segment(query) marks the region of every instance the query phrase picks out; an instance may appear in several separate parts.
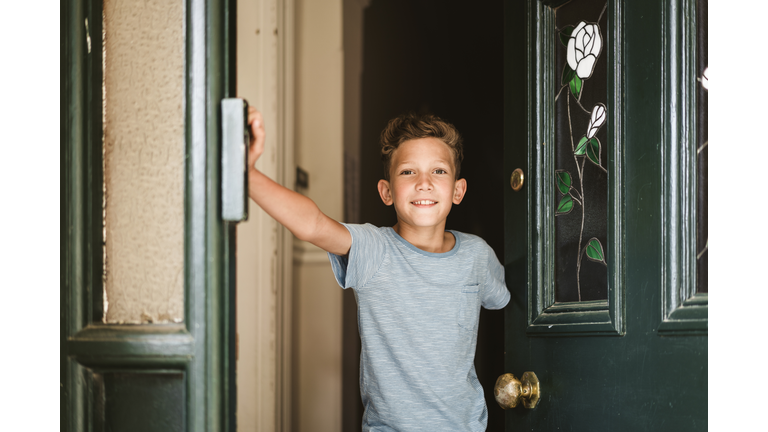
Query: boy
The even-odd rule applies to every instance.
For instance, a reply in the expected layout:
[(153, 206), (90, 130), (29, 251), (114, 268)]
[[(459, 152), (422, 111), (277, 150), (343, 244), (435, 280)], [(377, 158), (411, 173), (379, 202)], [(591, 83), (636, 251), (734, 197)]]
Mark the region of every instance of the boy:
[(353, 288), (356, 296), (361, 347), (360, 389), (364, 408), (363, 431), (484, 431), (487, 423), (487, 411), (482, 388), (473, 369), (480, 306), (495, 310), (505, 307), (511, 297), (504, 283), (504, 270), (490, 247), (480, 237), (444, 229), (452, 205), (462, 201), (467, 189), (466, 179), (459, 179), (462, 150), (461, 138), (453, 126), (434, 116), (405, 115), (391, 120), (381, 136), (385, 178), (378, 182), (379, 195), (386, 205), (394, 205), (398, 221), (393, 227), (341, 224), (324, 215), (309, 198), (278, 185), (254, 168), (254, 164), (263, 151), (265, 133), (261, 114), (251, 107), (249, 122), (253, 133), (249, 164), (249, 189), (251, 198), (301, 240), (309, 241), (328, 252), (336, 279), (342, 288)]

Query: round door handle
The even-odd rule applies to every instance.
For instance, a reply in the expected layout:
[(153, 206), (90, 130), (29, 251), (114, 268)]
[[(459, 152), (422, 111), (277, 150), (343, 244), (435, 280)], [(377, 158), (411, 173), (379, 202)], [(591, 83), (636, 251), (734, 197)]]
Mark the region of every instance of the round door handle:
[(534, 408), (537, 404), (540, 398), (540, 386), (538, 378), (533, 372), (528, 371), (523, 373), (522, 378), (518, 380), (513, 374), (509, 373), (499, 376), (496, 382), (494, 390), (496, 401), (503, 409), (513, 408), (522, 402), (524, 407), (530, 409)]
[(510, 183), (511, 187), (514, 191), (518, 191), (522, 188), (524, 181), (524, 174), (522, 169), (518, 168), (513, 171), (511, 176)]

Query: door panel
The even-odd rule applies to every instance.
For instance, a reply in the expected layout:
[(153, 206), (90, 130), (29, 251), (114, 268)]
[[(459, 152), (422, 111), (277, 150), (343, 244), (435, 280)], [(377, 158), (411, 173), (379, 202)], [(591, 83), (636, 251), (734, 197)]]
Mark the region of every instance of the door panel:
[(526, 171), (526, 182), (520, 192), (505, 189), (505, 266), (512, 299), (505, 313), (505, 371), (519, 376), (525, 371), (536, 372), (541, 384), (541, 400), (534, 410), (518, 407), (507, 411), (507, 430), (558, 430), (589, 431), (637, 430), (705, 430), (707, 426), (707, 297), (695, 291), (695, 200), (695, 134), (693, 126), (694, 49), (693, 41), (695, 22), (683, 21), (682, 16), (695, 16), (695, 2), (670, 0), (661, 3), (608, 1), (603, 53), (608, 61), (607, 107), (608, 235), (605, 252), (608, 274), (608, 301), (555, 303), (554, 291), (553, 238), (557, 187), (553, 160), (552, 83), (562, 76), (553, 66), (557, 33), (553, 22), (557, 4), (536, 1), (508, 3), (505, 12), (505, 47), (505, 80), (505, 174), (519, 167)]
[[(526, 13), (517, 12), (510, 20), (520, 20), (522, 16), (529, 16), (526, 26), (511, 24), (512, 29), (527, 28), (532, 34), (508, 36), (507, 43), (521, 45), (528, 41), (527, 70), (523, 64), (515, 64), (514, 89), (509, 104), (518, 104), (523, 91), (527, 92), (528, 106), (519, 108), (526, 113), (519, 117), (507, 117), (510, 147), (527, 146), (526, 150), (515, 150), (515, 156), (509, 158), (510, 170), (521, 167), (528, 172), (526, 195), (518, 193), (507, 194), (515, 209), (526, 208), (530, 239), (528, 254), (532, 257), (529, 283), (534, 292), (530, 297), (528, 314), (530, 323), (528, 331), (546, 335), (568, 334), (579, 335), (619, 335), (623, 333), (623, 291), (619, 289), (624, 273), (624, 222), (618, 204), (623, 202), (623, 141), (619, 121), (608, 121), (604, 128), (608, 132), (597, 136), (603, 137), (606, 157), (599, 165), (608, 172), (601, 177), (607, 180), (607, 214), (599, 218), (607, 220), (606, 237), (599, 242), (609, 265), (595, 264), (596, 269), (601, 272), (607, 271), (607, 299), (576, 302), (556, 302), (558, 274), (575, 272), (575, 268), (558, 268), (556, 226), (563, 228), (557, 219), (581, 220), (583, 225), (592, 215), (560, 214), (561, 192), (558, 187), (556, 174), (563, 166), (556, 163), (554, 144), (558, 142), (555, 131), (556, 99), (577, 101), (568, 87), (558, 92), (563, 75), (555, 60), (561, 43), (556, 27), (554, 8), (533, 1)], [(612, 9), (602, 13), (598, 6), (585, 20), (597, 21), (599, 16), (608, 15), (603, 38), (604, 51), (600, 57), (607, 59), (607, 98), (604, 102), (608, 119), (622, 119), (624, 102), (621, 91), (614, 90), (621, 72), (616, 50), (607, 48), (620, 43), (614, 32)], [(585, 172), (595, 166), (584, 154), (574, 157)], [(584, 257), (589, 237), (580, 240), (582, 261), (590, 261)], [(580, 183), (575, 171), (572, 175), (573, 183)], [(578, 273), (586, 276), (589, 267)], [(577, 141), (582, 133), (574, 132)], [(593, 85), (585, 80), (583, 87)], [(584, 199), (577, 191), (574, 195)], [(520, 69), (525, 70), (525, 75), (520, 74)], [(519, 222), (514, 228), (521, 229)]]
[(183, 6), (184, 49), (183, 104), (184, 117), (183, 146), (183, 211), (184, 253), (183, 323), (163, 324), (104, 324), (103, 291), (103, 153), (102, 2), (97, 0), (63, 1), (61, 17), (61, 125), (62, 183), (61, 236), (61, 426), (64, 431), (109, 430), (235, 430), (234, 353), (234, 226), (222, 222), (220, 208), (220, 100), (233, 90), (233, 58), (228, 54), (233, 5), (227, 1), (178, 0)]

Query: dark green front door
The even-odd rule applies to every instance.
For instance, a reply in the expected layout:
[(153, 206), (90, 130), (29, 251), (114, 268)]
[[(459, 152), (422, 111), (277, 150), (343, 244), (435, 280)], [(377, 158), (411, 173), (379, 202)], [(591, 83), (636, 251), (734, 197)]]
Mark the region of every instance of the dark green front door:
[[(234, 226), (222, 221), (220, 201), (220, 123), (219, 106), (221, 99), (232, 95), (234, 74), (231, 44), (234, 1), (179, 0), (183, 16), (183, 95), (173, 95), (184, 101), (184, 157), (184, 247), (183, 252), (184, 310), (182, 323), (104, 324), (103, 247), (103, 94), (102, 5), (100, 0), (61, 1), (61, 218), (60, 425), (62, 431), (236, 431), (235, 411)], [(162, 10), (163, 4), (148, 2), (136, 5), (136, 14), (152, 14), (152, 7)]]
[[(707, 430), (707, 287), (695, 271), (704, 253), (697, 245), (697, 172), (699, 158), (696, 105), (700, 70), (696, 63), (706, 52), (697, 41), (697, 12), (706, 7), (706, 1), (670, 0), (655, 2), (591, 2), (543, 2), (531, 0), (507, 3), (505, 13), (505, 175), (520, 167), (525, 176), (523, 187), (517, 192), (508, 186), (505, 193), (505, 268), (512, 297), (505, 314), (505, 371), (519, 377), (526, 371), (534, 372), (540, 381), (541, 399), (534, 409), (519, 407), (506, 411), (506, 431), (690, 431)], [(571, 38), (577, 39), (576, 63), (566, 48)], [(591, 54), (597, 55), (595, 66), (579, 62)], [(582, 30), (599, 29), (598, 50), (593, 35)]]

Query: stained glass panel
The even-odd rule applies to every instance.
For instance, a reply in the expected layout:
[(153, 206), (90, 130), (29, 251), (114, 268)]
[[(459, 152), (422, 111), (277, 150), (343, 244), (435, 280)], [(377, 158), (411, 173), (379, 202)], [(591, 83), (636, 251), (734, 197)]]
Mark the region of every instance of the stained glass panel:
[(553, 93), (555, 100), (555, 205), (556, 211), (555, 234), (555, 302), (569, 302), (607, 299), (607, 257), (608, 147), (613, 144), (609, 141), (606, 125), (611, 120), (608, 116), (606, 36), (607, 22), (607, 1), (580, 0), (569, 2), (556, 9), (556, 71), (563, 71), (555, 82)]

